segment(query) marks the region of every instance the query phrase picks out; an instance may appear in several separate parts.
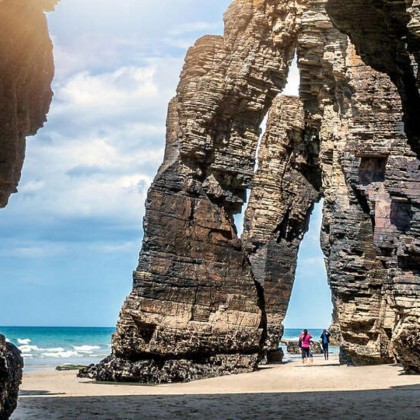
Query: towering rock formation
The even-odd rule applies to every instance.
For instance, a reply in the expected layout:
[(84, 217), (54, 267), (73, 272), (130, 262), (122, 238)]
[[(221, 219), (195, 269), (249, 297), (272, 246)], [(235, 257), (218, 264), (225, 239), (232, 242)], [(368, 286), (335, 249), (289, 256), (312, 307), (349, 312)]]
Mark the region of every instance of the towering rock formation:
[[(375, 278), (382, 302), (376, 317), (372, 317), (370, 332), (370, 341), (376, 338), (377, 345), (384, 353), (386, 347), (395, 354), (408, 371), (420, 371), (420, 212), (420, 119), (420, 76), (418, 70), (420, 62), (420, 4), (417, 0), (404, 2), (386, 1), (347, 2), (336, 0), (329, 0), (328, 11), (335, 25), (350, 36), (365, 63), (384, 74), (372, 73), (363, 78), (355, 78), (352, 84), (360, 90), (354, 127), (360, 125), (354, 134), (355, 155), (360, 161), (359, 172), (348, 170), (350, 184), (357, 194), (362, 210), (371, 218), (370, 239), (375, 264), (373, 274), (367, 264), (362, 264), (366, 271), (366, 278)], [(372, 301), (367, 301), (359, 308), (356, 299), (352, 299), (356, 316), (366, 324), (368, 317), (363, 315), (368, 308), (372, 308)], [(340, 322), (342, 332), (345, 337), (345, 326)], [(361, 336), (360, 345), (368, 338)], [(358, 293), (363, 293), (363, 288), (358, 288)], [(351, 353), (350, 358), (358, 358)], [(352, 353), (356, 349), (348, 349)], [(366, 145), (361, 147), (363, 141)]]
[(252, 179), (260, 124), (272, 101), (285, 84), (288, 68), (293, 57), (296, 20), (301, 10), (296, 5), (285, 2), (246, 1), (234, 1), (225, 14), (225, 37), (202, 37), (188, 52), (176, 96), (169, 106), (165, 159), (148, 194), (144, 227), (145, 235), (138, 268), (134, 274), (134, 286), (122, 309), (116, 333), (113, 338), (113, 354), (89, 374), (101, 380), (175, 381), (256, 369), (261, 346), (267, 333), (263, 290), (255, 281), (250, 262), (237, 235), (232, 215), (240, 211)]
[(305, 127), (304, 106), (299, 98), (279, 96), (274, 101), (269, 113), (266, 132), (262, 140), (258, 155), (258, 168), (253, 179), (253, 186), (245, 216), (244, 231), (241, 239), (249, 256), (255, 278), (264, 289), (265, 310), (267, 317), (267, 335), (266, 348), (270, 351), (276, 351), (282, 334), (282, 322), (285, 316), (294, 280), (298, 249), (303, 236), (309, 226), (309, 218), (314, 203), (320, 199), (321, 177), (318, 161), (319, 143), (310, 127)]
[[(102, 380), (130, 380), (144, 382), (177, 381), (255, 369), (261, 350), (275, 350), (281, 337), (281, 327), (293, 285), (297, 254), (314, 203), (324, 197), (322, 242), (333, 299), (335, 321), (342, 339), (341, 361), (355, 364), (388, 362), (397, 357), (407, 370), (419, 371), (419, 298), (420, 225), (418, 138), (418, 13), (418, 3), (383, 1), (351, 2), (330, 1), (331, 20), (326, 9), (328, 0), (235, 0), (226, 12), (224, 37), (202, 37), (188, 52), (177, 93), (169, 107), (165, 159), (148, 194), (144, 224), (145, 236), (133, 288), (122, 309), (111, 356), (82, 374)], [(279, 96), (296, 50), (301, 74), (300, 98)], [(366, 15), (355, 24), (349, 22), (355, 4), (374, 19), (382, 12), (382, 20), (371, 38), (365, 36)], [(238, 237), (232, 216), (241, 210), (248, 189), (252, 189), (242, 239)], [(267, 129), (258, 152), (258, 168), (254, 174), (260, 122), (270, 108)], [(386, 39), (384, 64), (376, 52)]]
[(52, 45), (49, 35), (44, 10), (51, 10), (58, 0), (1, 0), (0, 5), (0, 53), (1, 57), (0, 64), (0, 208), (7, 204), (10, 194), (15, 192), (19, 181), (25, 154), (25, 148), (26, 136), (35, 134), (45, 121), (52, 97), (51, 83), (53, 76), (53, 69)]
[[(308, 13), (309, 22), (324, 21), (317, 25), (321, 30), (317, 38), (322, 41), (324, 53), (320, 55), (323, 79), (317, 94), (318, 107), (309, 107), (309, 117), (321, 115), (320, 136), (320, 159), (323, 176), (323, 194), (325, 198), (322, 242), (336, 314), (342, 337), (342, 360), (354, 363), (379, 363), (393, 360), (400, 329), (406, 332), (412, 329), (412, 322), (419, 314), (413, 282), (418, 284), (418, 276), (398, 260), (397, 254), (416, 233), (415, 229), (410, 232), (410, 213), (408, 209), (406, 186), (401, 183), (409, 180), (409, 187), (416, 185), (418, 162), (403, 128), (403, 108), (397, 89), (388, 76), (377, 72), (362, 61), (350, 41), (333, 28), (328, 28), (328, 16), (319, 9), (316, 14)], [(305, 15), (302, 22), (304, 35), (307, 27)], [(406, 322), (401, 304), (408, 310)], [(416, 190), (409, 188), (414, 199)], [(404, 351), (399, 351), (400, 360)], [(305, 49), (301, 57), (305, 60)], [(305, 62), (301, 71), (305, 72)]]

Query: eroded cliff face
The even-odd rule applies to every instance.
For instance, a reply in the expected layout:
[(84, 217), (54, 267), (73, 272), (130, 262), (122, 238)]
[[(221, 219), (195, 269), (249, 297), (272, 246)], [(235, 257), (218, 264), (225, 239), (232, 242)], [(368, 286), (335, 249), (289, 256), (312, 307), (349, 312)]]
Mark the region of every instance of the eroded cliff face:
[(328, 13), (337, 28), (348, 34), (355, 45), (364, 62), (375, 69), (388, 75), (396, 86), (401, 97), (404, 114), (405, 130), (412, 148), (420, 156), (420, 121), (418, 117), (420, 113), (420, 76), (418, 70), (420, 58), (420, 2), (416, 0), (399, 1), (395, 0), (357, 0), (350, 2), (343, 0), (328, 0)]
[(2, 0), (0, 4), (0, 53), (1, 57), (0, 64), (0, 208), (7, 204), (10, 194), (16, 192), (24, 159), (26, 136), (35, 134), (45, 121), (52, 97), (51, 83), (54, 69), (53, 65), (52, 46), (48, 31), (44, 10), (51, 10), (58, 1), (52, 0)]
[[(416, 228), (411, 224), (413, 204), (418, 201), (418, 161), (404, 130), (402, 102), (397, 88), (388, 76), (366, 65), (357, 54), (352, 41), (332, 27), (324, 10), (318, 9), (316, 20), (325, 22), (317, 25), (321, 29), (317, 38), (323, 42), (323, 53), (319, 55), (322, 76), (312, 99), (306, 95), (303, 102), (308, 102), (308, 117), (310, 124), (321, 116), (319, 131), (321, 148), (320, 161), (323, 176), (324, 216), (322, 232), (322, 245), (326, 258), (329, 281), (333, 295), (336, 322), (340, 327), (342, 339), (342, 361), (356, 364), (367, 363), (380, 363), (392, 361), (396, 353), (401, 361), (406, 350), (414, 354), (415, 349), (397, 350), (400, 330), (410, 333), (418, 324), (418, 274), (401, 261), (397, 254), (406, 253), (407, 245), (416, 241)], [(303, 19), (303, 35), (306, 29), (306, 16), (315, 22), (310, 10)], [(305, 74), (305, 50), (302, 50), (302, 73)]]
[(251, 194), (245, 216), (244, 231), (241, 238), (246, 252), (249, 256), (255, 278), (264, 290), (265, 311), (267, 318), (267, 339), (264, 347), (271, 352), (277, 351), (282, 334), (282, 322), (285, 316), (294, 280), (299, 245), (309, 225), (309, 218), (314, 203), (320, 199), (321, 179), (318, 162), (319, 148), (318, 137), (313, 137), (313, 130), (305, 124), (304, 108), (301, 100), (296, 97), (278, 96), (274, 101), (268, 116), (266, 132), (262, 139), (258, 155), (258, 166), (253, 181)]
[[(297, 253), (314, 203), (324, 197), (322, 243), (334, 305), (334, 320), (342, 339), (341, 361), (351, 363), (383, 363), (399, 358), (407, 370), (419, 370), (418, 350), (419, 300), (419, 168), (416, 124), (412, 113), (416, 106), (417, 53), (407, 46), (392, 73), (359, 56), (359, 48), (326, 12), (327, 1), (235, 0), (226, 12), (224, 37), (203, 37), (188, 51), (177, 94), (168, 108), (166, 156), (149, 192), (144, 223), (145, 236), (132, 291), (121, 311), (111, 357), (81, 373), (100, 380), (127, 380), (143, 382), (179, 381), (256, 369), (262, 351), (275, 351), (282, 335), (281, 324), (287, 308), (294, 279)], [(295, 51), (301, 73), (300, 99), (280, 96)], [(238, 238), (232, 215), (243, 207), (247, 189), (251, 189), (242, 239)], [(267, 128), (259, 149), (257, 170), (255, 164), (261, 120), (269, 109)], [(416, 2), (412, 3), (410, 21), (400, 20), (412, 32), (416, 32)]]
[[(354, 260), (363, 271), (357, 270), (361, 274), (342, 297), (349, 314), (355, 314), (339, 321), (344, 340), (350, 343), (344, 347), (344, 354), (356, 361), (366, 358), (371, 361), (370, 347), (374, 346), (374, 361), (387, 360), (386, 353), (396, 355), (408, 371), (420, 371), (420, 306), (419, 302), (420, 284), (419, 212), (420, 208), (420, 163), (419, 159), (420, 141), (420, 97), (419, 93), (420, 29), (419, 22), (420, 4), (417, 0), (404, 2), (390, 1), (347, 2), (336, 0), (329, 0), (327, 9), (336, 27), (348, 34), (355, 45), (351, 50), (350, 86), (352, 90), (352, 122), (350, 127), (351, 142), (345, 170), (347, 183), (354, 192), (359, 206), (365, 214), (365, 226), (354, 239), (360, 254)], [(357, 321), (361, 321), (359, 337), (354, 333), (349, 338), (347, 324), (356, 323), (352, 330), (357, 331)], [(324, 227), (326, 239), (331, 238), (331, 230), (327, 222)], [(333, 261), (329, 254), (330, 249), (326, 249), (328, 260)], [(361, 59), (355, 55), (354, 49), (361, 55)], [(337, 279), (341, 268), (337, 267)]]
[(169, 106), (165, 159), (148, 194), (144, 227), (145, 236), (139, 264), (134, 274), (133, 291), (124, 304), (113, 342), (113, 354), (89, 374), (100, 380), (110, 379), (160, 382), (193, 379), (256, 369), (267, 330), (263, 290), (255, 280), (248, 257), (238, 238), (232, 215), (240, 211), (252, 179), (260, 124), (272, 101), (285, 84), (288, 69), (294, 53), (294, 41), (300, 7), (293, 2), (259, 1), (234, 1), (225, 14), (225, 35), (221, 37), (202, 37), (188, 52), (176, 97)]

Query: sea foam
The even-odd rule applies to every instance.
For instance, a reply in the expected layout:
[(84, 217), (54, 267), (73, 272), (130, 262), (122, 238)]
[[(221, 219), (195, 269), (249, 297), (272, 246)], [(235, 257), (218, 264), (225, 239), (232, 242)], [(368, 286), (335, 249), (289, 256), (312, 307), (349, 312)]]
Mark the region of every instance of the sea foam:
[(21, 352), (22, 352), (25, 357), (26, 355), (26, 353), (30, 353), (34, 351), (34, 352), (39, 351), (40, 351), (40, 348), (38, 346), (34, 345), (22, 345), (18, 347)]
[(43, 352), (42, 355), (43, 357), (62, 358), (67, 358), (79, 356), (78, 352), (72, 351), (66, 351), (63, 349), (62, 351), (48, 352)]
[(84, 353), (92, 353), (94, 349), (95, 350), (99, 350), (100, 348), (100, 346), (92, 345), (83, 345), (79, 346), (73, 346), (73, 347), (77, 352)]

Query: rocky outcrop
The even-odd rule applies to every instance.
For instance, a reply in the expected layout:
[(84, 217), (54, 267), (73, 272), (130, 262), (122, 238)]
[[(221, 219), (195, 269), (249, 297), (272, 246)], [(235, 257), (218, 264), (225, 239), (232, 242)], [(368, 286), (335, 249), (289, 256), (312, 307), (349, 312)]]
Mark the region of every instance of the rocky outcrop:
[[(144, 222), (145, 235), (132, 291), (123, 306), (112, 345), (112, 356), (81, 373), (96, 379), (147, 382), (180, 381), (255, 369), (262, 354), (277, 349), (294, 278), (297, 254), (314, 203), (324, 197), (322, 243), (334, 304), (334, 319), (341, 341), (341, 361), (355, 364), (391, 362), (396, 356), (408, 370), (419, 370), (418, 355), (412, 347), (418, 343), (420, 258), (419, 168), (415, 112), (417, 105), (416, 4), (411, 4), (411, 20), (396, 18), (394, 8), (382, 9), (396, 28), (404, 27), (411, 38), (391, 72), (368, 59), (356, 36), (349, 37), (336, 16), (331, 20), (326, 8), (328, 1), (235, 0), (226, 12), (224, 37), (202, 37), (188, 52), (177, 93), (168, 108), (166, 157), (149, 191)], [(300, 99), (279, 96), (296, 50), (301, 74)], [(242, 209), (248, 188), (251, 192), (241, 240), (232, 217)], [(258, 145), (261, 120), (269, 110), (266, 132)], [(398, 40), (393, 51), (398, 54), (402, 45)], [(376, 8), (380, 2), (371, 2), (366, 5)]]
[[(357, 190), (362, 192), (365, 211), (371, 218), (374, 248), (377, 253), (376, 260), (381, 262), (383, 274), (379, 276), (378, 282), (383, 284), (383, 295), (386, 295), (387, 305), (382, 305), (379, 315), (389, 319), (385, 323), (384, 330), (391, 342), (392, 351), (409, 371), (420, 371), (418, 351), (420, 311), (418, 302), (420, 266), (419, 235), (419, 186), (420, 116), (420, 78), (418, 70), (420, 46), (419, 18), (420, 4), (417, 0), (404, 2), (384, 1), (349, 2), (329, 0), (328, 11), (335, 25), (350, 36), (365, 63), (389, 76), (381, 76), (383, 80), (392, 81), (395, 86), (383, 93), (380, 101), (372, 101), (376, 109), (371, 109), (372, 120), (387, 106), (397, 134), (389, 133), (387, 141), (382, 140), (382, 147), (378, 142), (372, 150), (360, 157), (360, 185)], [(360, 6), (366, 13), (360, 14)], [(375, 88), (371, 96), (378, 94)]]
[[(233, 2), (225, 14), (225, 37), (203, 37), (188, 51), (176, 97), (169, 106), (166, 151), (164, 161), (148, 194), (144, 227), (145, 236), (138, 267), (134, 274), (133, 291), (124, 304), (113, 340), (113, 363), (108, 360), (86, 373), (98, 379), (111, 379), (121, 377), (120, 359), (124, 360), (124, 375), (139, 381), (162, 381), (160, 372), (149, 376), (150, 366), (157, 371), (178, 369), (175, 361), (199, 366), (194, 378), (214, 375), (215, 365), (219, 374), (254, 370), (258, 364), (260, 351), (267, 334), (267, 325), (263, 289), (255, 280), (248, 257), (237, 235), (232, 215), (241, 210), (254, 173), (255, 154), (258, 142), (260, 124), (272, 101), (286, 82), (287, 71), (294, 54), (294, 35), (300, 10), (296, 4), (243, 0)], [(138, 365), (138, 360), (145, 361), (144, 372)], [(105, 363), (113, 365), (111, 369), (102, 369)]]
[(408, 0), (403, 2), (394, 0), (357, 0), (350, 2), (343, 0), (328, 0), (328, 13), (335, 25), (341, 30), (350, 36), (364, 62), (373, 68), (388, 75), (397, 88), (401, 99), (404, 113), (405, 132), (413, 150), (420, 156), (420, 121), (418, 117), (420, 113), (420, 76), (418, 70), (420, 59), (420, 4), (418, 0)]
[(0, 419), (8, 419), (17, 406), (18, 393), (22, 377), (23, 359), (21, 356), (20, 352), (13, 344), (6, 342), (5, 337), (0, 334)]
[(53, 68), (52, 45), (49, 35), (44, 10), (51, 10), (57, 1), (53, 0), (2, 0), (0, 4), (0, 37), (2, 41), (0, 47), (0, 54), (2, 58), (0, 62), (0, 208), (7, 204), (10, 194), (16, 192), (24, 159), (26, 136), (35, 134), (45, 121), (52, 97), (51, 83), (53, 76)]
[(349, 313), (338, 318), (343, 340), (343, 357), (354, 363), (388, 361), (395, 355), (403, 364), (406, 370), (420, 371), (415, 343), (419, 341), (420, 308), (418, 299), (420, 290), (419, 215), (420, 164), (418, 156), (420, 142), (418, 73), (419, 53), (418, 33), (415, 29), (415, 16), (419, 6), (417, 2), (342, 2), (330, 0), (328, 10), (336, 26), (349, 34), (361, 56), (356, 56), (354, 46), (349, 55), (350, 61), (347, 73), (350, 87), (347, 96), (351, 95), (346, 153), (340, 157), (346, 184), (353, 191), (345, 207), (359, 207), (359, 217), (354, 221), (352, 231), (346, 231), (329, 222), (329, 215), (345, 213), (337, 210), (337, 195), (331, 198), (328, 206), (331, 210), (324, 224), (324, 247), (329, 263), (329, 276), (334, 291), (334, 277), (340, 281), (345, 267), (354, 272), (346, 281), (347, 291), (343, 294), (337, 289), (336, 307), (343, 303), (342, 313)]

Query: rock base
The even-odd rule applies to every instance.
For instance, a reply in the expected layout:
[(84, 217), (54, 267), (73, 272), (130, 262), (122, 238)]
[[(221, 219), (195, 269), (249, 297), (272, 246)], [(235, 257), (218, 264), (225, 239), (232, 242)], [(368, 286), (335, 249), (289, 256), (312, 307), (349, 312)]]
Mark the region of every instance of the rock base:
[(413, 330), (404, 332), (395, 340), (394, 345), (398, 353), (399, 359), (407, 373), (420, 374), (420, 333), (418, 329), (413, 329)]
[(395, 359), (388, 357), (384, 356), (382, 357), (374, 356), (367, 354), (356, 353), (355, 351), (342, 346), (340, 347), (339, 360), (340, 364), (344, 365), (353, 366), (376, 365), (393, 363)]
[(92, 365), (79, 371), (78, 376), (90, 378), (99, 381), (132, 382), (140, 383), (155, 384), (181, 382), (188, 382), (194, 380), (234, 374), (251, 372), (257, 369), (259, 357), (258, 354), (242, 355), (234, 355), (223, 354), (197, 360), (180, 359), (158, 360), (150, 359), (146, 360), (132, 361), (120, 358), (112, 355), (106, 358), (96, 365)]
[(22, 378), (23, 360), (19, 351), (13, 344), (6, 342), (5, 337), (0, 334), (0, 419), (8, 419), (17, 406), (18, 393)]
[(267, 362), (270, 363), (283, 363), (284, 353), (282, 349), (278, 349), (277, 351), (269, 351), (267, 355)]

